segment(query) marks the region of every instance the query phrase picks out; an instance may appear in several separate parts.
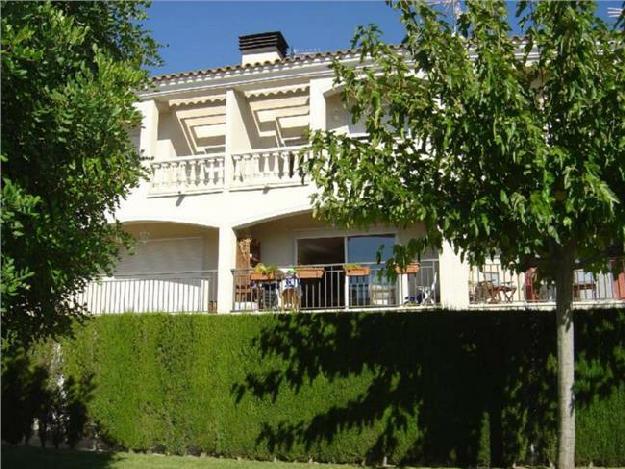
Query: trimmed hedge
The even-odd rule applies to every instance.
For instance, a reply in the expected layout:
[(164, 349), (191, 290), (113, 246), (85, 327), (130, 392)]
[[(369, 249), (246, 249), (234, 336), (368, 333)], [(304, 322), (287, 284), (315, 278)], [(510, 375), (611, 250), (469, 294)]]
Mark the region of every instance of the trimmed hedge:
[[(63, 343), (64, 374), (94, 390), (86, 405), (90, 417), (107, 441), (135, 450), (159, 450), (172, 453), (196, 452), (261, 459), (278, 459), (380, 463), (386, 456), (389, 463), (409, 463), (422, 465), (537, 464), (554, 460), (556, 452), (555, 320), (552, 312), (436, 312), (420, 313), (306, 314), (292, 315), (216, 316), (154, 314), (102, 316), (76, 327), (74, 338)], [(612, 309), (577, 312), (577, 462), (612, 466), (625, 464), (625, 310)]]

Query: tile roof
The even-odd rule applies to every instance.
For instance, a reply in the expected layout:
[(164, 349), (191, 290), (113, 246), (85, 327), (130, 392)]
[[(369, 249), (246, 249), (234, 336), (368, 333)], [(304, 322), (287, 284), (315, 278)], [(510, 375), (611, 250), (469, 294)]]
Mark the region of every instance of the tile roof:
[[(354, 55), (360, 53), (359, 49), (341, 49), (341, 50), (291, 55), (285, 56), (284, 58), (272, 61), (257, 62), (244, 65), (239, 64), (192, 71), (158, 75), (152, 77), (153, 82), (160, 83), (175, 79), (194, 78), (244, 71), (260, 67), (269, 67), (290, 64), (302, 64), (318, 60), (326, 60)], [(520, 46), (524, 41), (524, 37), (518, 36), (511, 36), (513, 42)], [(401, 49), (401, 45), (394, 45), (394, 48)]]
[(321, 59), (329, 59), (351, 55), (359, 51), (355, 49), (346, 49), (344, 50), (330, 51), (307, 54), (302, 54), (287, 56), (281, 59), (271, 61), (257, 62), (244, 65), (233, 65), (179, 73), (156, 75), (151, 79), (155, 82), (162, 82), (174, 79), (200, 77), (226, 73), (251, 69), (259, 67), (274, 66), (285, 64), (295, 64), (308, 62)]

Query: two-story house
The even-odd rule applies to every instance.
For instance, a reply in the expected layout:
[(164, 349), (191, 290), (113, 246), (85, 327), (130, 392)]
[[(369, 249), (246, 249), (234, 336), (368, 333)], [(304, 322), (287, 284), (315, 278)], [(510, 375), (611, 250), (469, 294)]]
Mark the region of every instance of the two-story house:
[[(369, 308), (467, 307), (471, 304), (513, 305), (530, 301), (550, 304), (554, 290), (547, 285), (536, 288), (529, 272), (517, 275), (504, 269), (495, 261), (482, 269), (470, 269), (447, 244), (441, 251), (433, 250), (392, 281), (377, 275), (376, 253), (382, 245), (386, 256), (395, 244), (420, 235), (424, 227), (417, 219), (412, 227), (375, 226), (366, 231), (346, 230), (314, 220), (309, 199), (316, 187), (299, 175), (297, 154), (306, 143), (307, 129), (324, 129), (364, 136), (362, 128), (352, 123), (328, 66), (334, 58), (357, 65), (360, 55), (352, 50), (287, 56), (288, 44), (279, 31), (240, 37), (241, 64), (223, 67), (154, 77), (154, 88), (141, 93), (138, 106), (143, 115), (143, 127), (133, 136), (148, 162), (150, 177), (124, 201), (116, 216), (138, 241), (133, 253), (125, 253), (113, 277), (91, 284), (81, 298), (92, 312), (197, 311), (235, 312), (298, 308), (304, 310), (335, 310)], [(579, 272), (575, 297), (580, 300), (622, 301), (625, 297), (625, 278), (608, 273), (595, 276)]]

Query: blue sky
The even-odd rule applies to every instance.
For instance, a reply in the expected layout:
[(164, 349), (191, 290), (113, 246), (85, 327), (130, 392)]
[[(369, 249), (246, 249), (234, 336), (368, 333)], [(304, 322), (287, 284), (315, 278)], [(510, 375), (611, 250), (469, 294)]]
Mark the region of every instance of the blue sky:
[[(157, 41), (168, 46), (160, 51), (165, 63), (163, 67), (151, 70), (154, 74), (171, 73), (236, 64), (240, 62), (238, 35), (278, 30), (282, 32), (291, 48), (297, 51), (321, 51), (348, 48), (356, 26), (363, 24), (375, 23), (383, 30), (385, 41), (395, 43), (401, 41), (403, 33), (395, 12), (381, 1), (233, 1), (154, 1), (149, 11), (150, 17), (147, 24)], [(618, 2), (599, 2), (599, 15), (605, 16), (608, 6), (620, 6)]]

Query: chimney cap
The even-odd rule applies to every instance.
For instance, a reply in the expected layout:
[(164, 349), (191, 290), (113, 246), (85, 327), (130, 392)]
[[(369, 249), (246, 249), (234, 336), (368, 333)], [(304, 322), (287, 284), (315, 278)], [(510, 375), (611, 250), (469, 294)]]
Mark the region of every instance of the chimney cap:
[(280, 31), (276, 31), (272, 32), (266, 32), (248, 35), (239, 36), (239, 50), (242, 52), (251, 52), (257, 50), (271, 48), (276, 49), (282, 57), (286, 56), (286, 52), (289, 46), (285, 39)]

